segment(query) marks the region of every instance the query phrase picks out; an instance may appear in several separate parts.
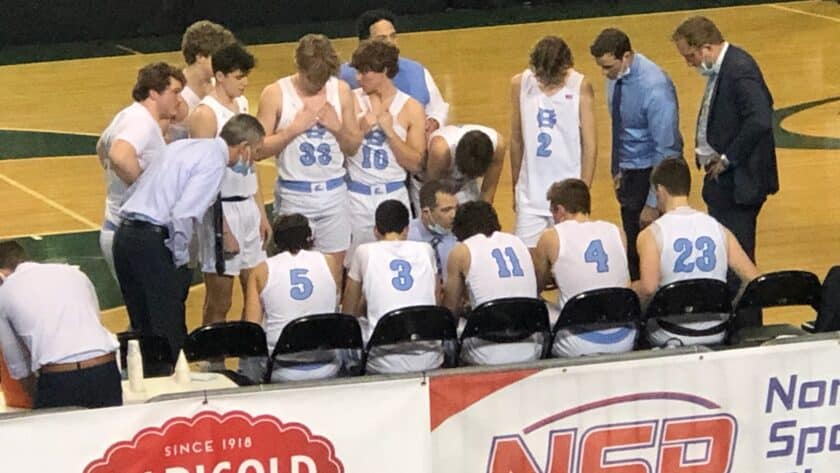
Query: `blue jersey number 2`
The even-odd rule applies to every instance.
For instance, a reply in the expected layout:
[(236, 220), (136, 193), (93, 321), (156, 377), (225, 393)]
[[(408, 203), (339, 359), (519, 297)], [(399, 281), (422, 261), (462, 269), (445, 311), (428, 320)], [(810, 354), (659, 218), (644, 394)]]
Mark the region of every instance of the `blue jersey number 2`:
[[(673, 271), (676, 273), (690, 273), (694, 271), (695, 267), (702, 272), (710, 272), (714, 270), (716, 266), (716, 257), (715, 255), (716, 245), (713, 239), (707, 236), (702, 236), (697, 238), (693, 245), (689, 239), (683, 238), (679, 238), (674, 241), (673, 248), (678, 254)], [(687, 261), (691, 256), (693, 249), (699, 250), (700, 254), (693, 262)]]
[(552, 152), (550, 148), (552, 141), (551, 135), (547, 133), (542, 132), (537, 135), (538, 147), (536, 153), (536, 157), (546, 158), (551, 156)]

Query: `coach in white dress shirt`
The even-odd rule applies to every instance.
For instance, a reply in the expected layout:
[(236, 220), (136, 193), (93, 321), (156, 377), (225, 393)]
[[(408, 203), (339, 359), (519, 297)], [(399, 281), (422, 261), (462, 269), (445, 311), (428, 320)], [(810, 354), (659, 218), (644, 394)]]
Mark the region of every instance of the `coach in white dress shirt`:
[(247, 172), (262, 145), (264, 130), (255, 117), (245, 114), (238, 114), (231, 118), (215, 139), (192, 139), (180, 140), (168, 145), (162, 159), (155, 161), (141, 176), (132, 195), (120, 209), (121, 223), (115, 235), (114, 246), (115, 267), (131, 322), (132, 327), (142, 333), (163, 335), (168, 338), (174, 359), (181, 347), (186, 333), (184, 304), (191, 274), (186, 267), (189, 257), (189, 244), (196, 224), (219, 194), (225, 167), (229, 167), (238, 172)]

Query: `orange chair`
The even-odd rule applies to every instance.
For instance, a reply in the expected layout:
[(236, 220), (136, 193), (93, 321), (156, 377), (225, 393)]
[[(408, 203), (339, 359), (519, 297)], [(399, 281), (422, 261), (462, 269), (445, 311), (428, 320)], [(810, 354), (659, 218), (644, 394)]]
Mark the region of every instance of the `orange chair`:
[(32, 400), (21, 384), (16, 380), (12, 379), (9, 373), (5, 362), (2, 356), (2, 352), (0, 352), (0, 390), (4, 396), (6, 405), (12, 407), (25, 408), (32, 409)]

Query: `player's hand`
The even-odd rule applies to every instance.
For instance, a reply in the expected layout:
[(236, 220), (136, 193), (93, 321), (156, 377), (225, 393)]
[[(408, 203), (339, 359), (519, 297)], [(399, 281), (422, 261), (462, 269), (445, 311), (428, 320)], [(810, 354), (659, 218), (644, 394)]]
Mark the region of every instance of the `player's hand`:
[(306, 106), (299, 110), (292, 122), (290, 126), (295, 135), (298, 135), (314, 126), (317, 122), (317, 114), (315, 110)]
[(237, 255), (240, 251), (240, 247), (238, 242), (233, 233), (229, 231), (225, 231), (223, 234), (223, 250), (225, 259), (230, 259)]
[(427, 143), (432, 133), (440, 128), (440, 123), (434, 118), (427, 118), (425, 122), (425, 130)]
[(649, 225), (654, 221), (660, 216), (660, 212), (657, 208), (645, 205), (641, 212), (639, 219), (640, 227), (642, 229), (646, 228)]
[(362, 134), (366, 134), (373, 128), (377, 125), (377, 117), (373, 113), (369, 112), (359, 118), (359, 126)]
[(269, 221), (265, 212), (260, 212), (260, 225), (259, 229), (262, 246), (264, 250), (271, 237), (271, 226)]
[(386, 111), (376, 116), (377, 123), (388, 138), (394, 135), (393, 124), (393, 117), (389, 112)]
[(341, 122), (333, 105), (327, 102), (317, 113), (317, 121), (331, 133), (335, 134), (341, 129)]

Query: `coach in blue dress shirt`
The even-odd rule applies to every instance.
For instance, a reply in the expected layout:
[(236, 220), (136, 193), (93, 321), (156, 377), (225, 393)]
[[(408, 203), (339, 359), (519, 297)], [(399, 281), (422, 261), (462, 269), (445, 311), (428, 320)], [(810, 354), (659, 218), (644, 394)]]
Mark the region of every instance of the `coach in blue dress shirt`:
[(113, 249), (116, 271), (132, 327), (142, 333), (161, 335), (168, 339), (174, 360), (182, 346), (186, 334), (185, 305), (191, 273), (186, 265), (189, 259), (189, 245), (195, 226), (218, 196), (226, 167), (243, 174), (253, 171), (253, 160), (258, 155), (265, 134), (263, 128), (255, 118), (246, 114), (239, 114), (231, 118), (214, 139), (192, 139), (178, 140), (167, 146), (162, 157), (151, 164), (135, 183), (134, 192), (120, 209), (121, 223), (115, 234)]
[(633, 52), (628, 35), (618, 29), (610, 28), (602, 31), (590, 47), (590, 51), (607, 79), (607, 100), (612, 122), (611, 174), (614, 180), (617, 198), (620, 205), (623, 226), (627, 239), (628, 266), (632, 280), (639, 279), (638, 254), (636, 250), (636, 239), (640, 230), (659, 216), (655, 195), (649, 181), (651, 170), (665, 158), (679, 156), (683, 154), (683, 142), (679, 127), (678, 101), (672, 81), (660, 67), (641, 54)]

